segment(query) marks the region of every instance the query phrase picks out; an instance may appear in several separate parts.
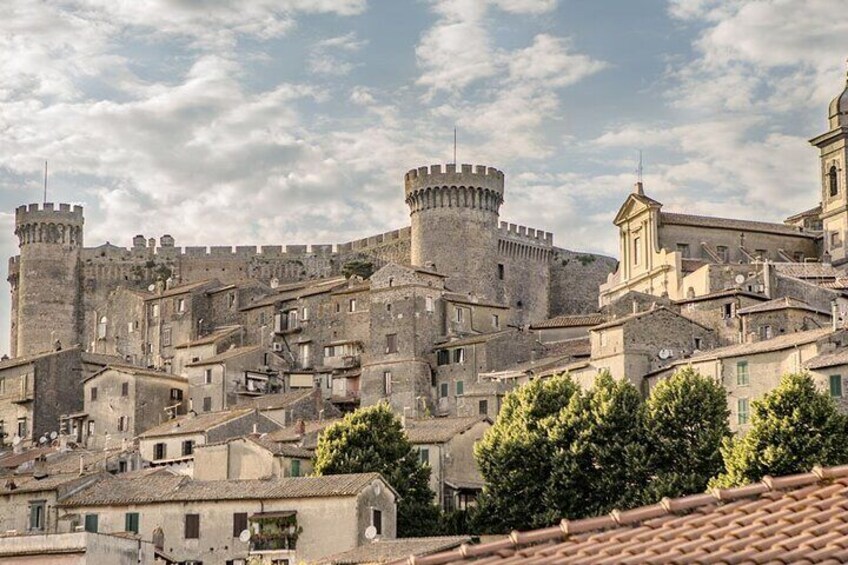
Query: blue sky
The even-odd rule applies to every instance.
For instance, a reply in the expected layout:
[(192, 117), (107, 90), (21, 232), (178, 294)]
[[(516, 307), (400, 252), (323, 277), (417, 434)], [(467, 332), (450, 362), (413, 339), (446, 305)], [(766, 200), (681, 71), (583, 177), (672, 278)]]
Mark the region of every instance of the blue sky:
[[(178, 245), (334, 243), (404, 226), (408, 220), (402, 196), (402, 175), (408, 168), (451, 160), (453, 127), (459, 129), (458, 161), (499, 166), (508, 176), (502, 219), (554, 232), (559, 246), (616, 255), (612, 217), (633, 183), (638, 149), (644, 152), (645, 190), (671, 210), (775, 220), (818, 203), (817, 159), (805, 140), (825, 130), (827, 102), (844, 87), (848, 23), (840, 0), (764, 0), (752, 2), (700, 0), (242, 0), (238, 2), (179, 0), (4, 0), (0, 10), (0, 253), (14, 255), (13, 207), (40, 199), (42, 161), (50, 160), (50, 200), (85, 204), (87, 246), (108, 242), (127, 246), (134, 234), (175, 236)], [(8, 348), (8, 301), (0, 301), (0, 353)]]

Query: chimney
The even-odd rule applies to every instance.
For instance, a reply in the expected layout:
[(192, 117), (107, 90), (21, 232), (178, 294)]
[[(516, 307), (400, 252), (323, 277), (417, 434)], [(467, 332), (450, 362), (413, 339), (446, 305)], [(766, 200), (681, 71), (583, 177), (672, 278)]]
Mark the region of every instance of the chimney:
[(305, 435), (306, 428), (304, 420), (300, 419), (295, 423), (295, 431), (298, 436), (301, 437)]
[(46, 457), (43, 455), (36, 459), (33, 463), (33, 478), (37, 480), (43, 479), (48, 476), (47, 469), (46, 461)]
[(832, 329), (834, 332), (838, 330), (840, 326), (839, 319), (839, 315), (840, 313), (838, 304), (836, 300), (831, 300), (831, 305)]
[(254, 422), (253, 425), (252, 430), (252, 434), (254, 435), (258, 435), (258, 423)]

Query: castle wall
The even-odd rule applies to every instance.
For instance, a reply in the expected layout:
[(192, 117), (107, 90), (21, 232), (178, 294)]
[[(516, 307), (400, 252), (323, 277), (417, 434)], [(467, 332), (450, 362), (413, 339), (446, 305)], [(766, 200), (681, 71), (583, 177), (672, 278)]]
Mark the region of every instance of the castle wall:
[(553, 254), (553, 234), (501, 221), (498, 233), (498, 275), (500, 279), (500, 265), (503, 265), (503, 278), (499, 280), (501, 301), (515, 311), (515, 319), (512, 323), (527, 324), (547, 319), (550, 308), (551, 261)]
[(600, 285), (606, 282), (608, 276), (615, 271), (617, 261), (609, 257), (554, 248), (550, 268), (549, 314), (551, 317), (566, 314), (590, 313), (598, 310), (598, 290)]

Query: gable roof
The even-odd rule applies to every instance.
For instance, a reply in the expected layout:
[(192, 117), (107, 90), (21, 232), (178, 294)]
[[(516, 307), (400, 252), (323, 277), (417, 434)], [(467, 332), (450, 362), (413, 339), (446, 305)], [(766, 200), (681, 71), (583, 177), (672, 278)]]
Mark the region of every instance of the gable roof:
[(798, 262), (788, 263), (777, 262), (779, 263), (772, 263), (771, 267), (780, 274), (795, 278), (804, 279), (810, 278), (817, 279), (825, 278), (830, 279), (836, 279), (844, 273), (829, 263), (810, 262), (796, 263)]
[(659, 209), (663, 204), (647, 196), (643, 193), (635, 192), (631, 192), (616, 214), (613, 220), (613, 225), (619, 225), (625, 218), (629, 209), (635, 201), (649, 208), (655, 208)]
[(491, 340), (507, 336), (509, 334), (518, 334), (518, 331), (513, 329), (508, 329), (497, 332), (484, 334), (479, 334), (453, 340), (438, 344), (434, 346), (434, 350), (450, 348), (483, 343), (487, 342)]
[(175, 435), (202, 433), (210, 429), (255, 412), (253, 408), (244, 408), (225, 411), (199, 413), (195, 415), (190, 414), (171, 419), (140, 434), (139, 438), (161, 437)]
[(320, 395), (319, 389), (312, 388), (308, 389), (298, 390), (282, 393), (268, 394), (256, 397), (242, 402), (240, 406), (255, 408), (259, 410), (269, 410), (285, 408), (305, 399), (311, 398), (316, 395)]
[(261, 298), (242, 307), (240, 311), (244, 311), (260, 307), (272, 306), (278, 303), (331, 292), (347, 283), (345, 277), (333, 277), (335, 278), (313, 280), (277, 287), (274, 294)]
[(317, 421), (308, 421), (304, 422), (304, 434), (299, 434), (296, 425), (290, 425), (265, 434), (265, 438), (271, 441), (289, 443), (294, 443), (299, 441), (312, 435), (317, 435), (329, 426), (342, 420), (339, 418), (328, 419)]
[(487, 418), (474, 416), (474, 417), (412, 419), (406, 420), (405, 431), (410, 442), (414, 444), (425, 444), (444, 443), (449, 441), (454, 437), (467, 431), (480, 422), (493, 423)]
[(493, 564), (531, 563), (538, 564), (614, 563), (618, 564), (665, 563), (848, 563), (848, 546), (844, 543), (848, 529), (848, 470), (847, 466), (814, 468), (812, 472), (775, 478), (766, 477), (760, 482), (737, 488), (712, 490), (708, 493), (664, 500), (660, 503), (627, 511), (614, 511), (609, 515), (578, 520), (564, 520), (558, 525), (533, 531), (512, 533), (509, 537), (478, 545), (464, 545), (457, 549), (420, 558), (414, 557), (393, 562), (397, 564), (434, 565), (474, 562)]
[(604, 322), (606, 317), (599, 313), (589, 313), (591, 314), (562, 315), (530, 325), (530, 329), (545, 329), (590, 326), (595, 326)]
[(112, 478), (101, 482), (64, 500), (61, 506), (98, 506), (124, 504), (151, 504), (173, 502), (268, 499), (287, 499), (355, 496), (374, 481), (383, 479), (379, 473), (362, 473), (337, 475), (240, 480), (197, 481), (184, 476), (153, 475), (132, 479)]
[(186, 367), (191, 367), (208, 365), (221, 363), (234, 358), (255, 353), (263, 350), (263, 346), (256, 345), (254, 346), (248, 346), (232, 348), (225, 351), (214, 356), (194, 362), (186, 364)]
[(181, 376), (171, 373), (129, 365), (117, 364), (110, 364), (84, 379), (83, 382), (87, 382), (102, 375), (107, 371), (112, 370), (131, 375), (141, 377), (156, 378), (170, 380), (184, 384), (188, 384), (188, 380)]
[(712, 331), (711, 329), (695, 321), (684, 316), (665, 306), (658, 306), (648, 310), (642, 311), (617, 318), (591, 328), (594, 331), (614, 327), (621, 326), (629, 322), (654, 315), (660, 312), (667, 312), (692, 324), (700, 327), (706, 330)]
[(785, 309), (797, 309), (830, 316), (830, 312), (816, 308), (807, 303), (797, 299), (789, 297), (783, 297), (743, 308), (737, 310), (737, 314), (742, 315), (782, 310)]
[(799, 227), (784, 224), (705, 216), (666, 212), (661, 212), (660, 219), (662, 224), (682, 225), (705, 228), (725, 229), (750, 232), (756, 232), (815, 239), (817, 234), (804, 231)]
[(742, 296), (762, 301), (766, 301), (769, 299), (764, 295), (737, 288), (733, 288), (713, 292), (689, 298), (680, 299), (675, 301), (675, 304), (685, 304), (728, 297)]
[(452, 292), (447, 292), (442, 295), (443, 299), (448, 302), (476, 306), (480, 306), (489, 308), (508, 309), (508, 306), (487, 300), (469, 296), (464, 294)]
[(180, 344), (175, 346), (176, 349), (188, 348), (197, 346), (213, 344), (220, 339), (225, 338), (239, 331), (243, 328), (241, 325), (232, 325), (228, 326), (223, 326), (216, 328), (209, 334), (191, 341)]
[(209, 279), (190, 283), (182, 284), (163, 291), (161, 293), (145, 296), (145, 301), (153, 300), (175, 296), (201, 289), (205, 289), (206, 287), (221, 286), (221, 283), (216, 279)]

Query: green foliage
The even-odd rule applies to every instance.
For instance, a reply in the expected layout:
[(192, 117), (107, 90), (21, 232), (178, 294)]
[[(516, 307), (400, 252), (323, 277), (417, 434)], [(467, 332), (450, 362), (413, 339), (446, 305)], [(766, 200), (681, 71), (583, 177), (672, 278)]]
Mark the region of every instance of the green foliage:
[(646, 428), (651, 455), (650, 466), (654, 475), (646, 490), (646, 498), (650, 501), (656, 501), (664, 497), (674, 497), (705, 491), (710, 479), (722, 471), (723, 462), (720, 450), (722, 442), (730, 438), (726, 392), (717, 381), (702, 376), (690, 367), (682, 370), (662, 381), (654, 388), (646, 404), (647, 414)]
[(371, 261), (363, 260), (352, 260), (345, 263), (342, 267), (342, 274), (348, 279), (355, 275), (365, 279), (369, 278), (373, 273), (375, 269), (373, 264)]
[(752, 403), (751, 427), (744, 436), (725, 441), (722, 450), (726, 470), (710, 484), (719, 487), (739, 486), (760, 480), (767, 474), (777, 476), (807, 471), (817, 464), (827, 466), (848, 462), (848, 419), (838, 411), (836, 404), (829, 395), (818, 390), (811, 376), (807, 374), (791, 374), (783, 377), (779, 386), (759, 400)]
[(430, 468), (422, 463), (407, 438), (400, 421), (387, 404), (384, 403), (361, 409), (345, 416), (343, 420), (328, 427), (320, 437), (315, 454), (314, 471), (316, 475), (326, 475), (352, 473), (380, 472), (399, 493), (397, 529), (398, 537), (424, 536), (433, 534), (438, 526), (439, 509), (433, 503), (433, 494), (429, 487)]
[(577, 259), (584, 267), (595, 262), (597, 258), (593, 255), (584, 255), (582, 254), (577, 256)]

